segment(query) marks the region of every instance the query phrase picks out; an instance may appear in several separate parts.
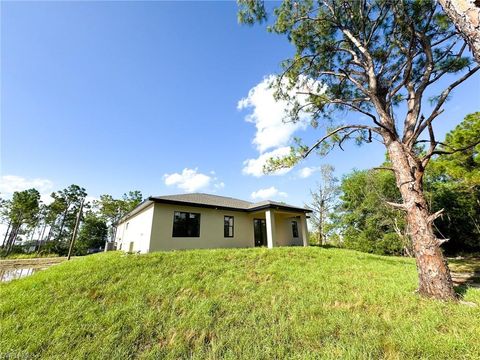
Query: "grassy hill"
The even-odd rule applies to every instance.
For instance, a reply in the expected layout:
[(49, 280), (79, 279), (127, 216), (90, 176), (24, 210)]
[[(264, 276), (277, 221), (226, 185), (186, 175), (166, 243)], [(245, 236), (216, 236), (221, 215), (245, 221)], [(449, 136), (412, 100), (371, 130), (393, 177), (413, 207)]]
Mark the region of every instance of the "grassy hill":
[[(275, 249), (207, 250), (131, 255), (112, 253), (89, 256), (60, 264), (27, 278), (0, 285), (0, 358), (5, 354), (23, 356), (31, 354), (40, 358), (97, 359), (156, 358), (232, 359), (387, 358), (475, 359), (480, 355), (480, 308), (423, 299), (414, 294), (416, 286), (416, 271), (414, 262), (409, 259), (376, 256), (347, 250), (311, 248), (279, 248)], [(468, 289), (464, 300), (480, 304), (480, 290)]]

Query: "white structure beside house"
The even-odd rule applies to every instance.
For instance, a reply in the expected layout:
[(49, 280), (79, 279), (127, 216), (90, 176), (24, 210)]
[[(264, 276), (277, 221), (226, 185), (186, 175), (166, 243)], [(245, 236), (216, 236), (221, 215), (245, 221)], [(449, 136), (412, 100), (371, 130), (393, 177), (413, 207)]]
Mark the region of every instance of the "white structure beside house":
[(150, 197), (118, 221), (115, 239), (117, 249), (130, 252), (139, 252), (144, 253), (163, 250), (211, 248), (238, 248), (260, 246), (266, 246), (270, 248), (278, 246), (308, 246), (308, 234), (306, 217), (311, 210), (278, 202), (268, 201), (253, 203), (228, 197), (198, 193), (177, 195)]

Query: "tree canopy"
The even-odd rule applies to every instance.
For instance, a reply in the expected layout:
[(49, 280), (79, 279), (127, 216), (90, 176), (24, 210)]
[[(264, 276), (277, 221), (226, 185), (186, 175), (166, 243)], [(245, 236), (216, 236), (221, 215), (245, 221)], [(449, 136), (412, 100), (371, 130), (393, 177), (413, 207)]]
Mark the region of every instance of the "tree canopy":
[[(341, 193), (336, 210), (331, 214), (335, 232), (340, 234), (343, 246), (361, 251), (384, 254), (402, 254), (409, 255), (411, 246), (404, 212), (394, 209), (387, 205), (386, 201), (399, 201), (400, 194), (395, 184), (395, 178), (392, 172), (385, 172), (378, 169), (355, 171), (343, 177), (340, 188)], [(438, 218), (434, 229), (440, 239), (449, 239), (443, 246), (446, 253), (450, 255), (480, 251), (480, 184), (478, 177), (478, 145), (465, 153), (444, 154), (436, 156), (427, 167), (425, 186), (428, 202), (434, 212), (444, 208), (444, 215)], [(453, 147), (460, 148), (472, 143), (472, 139), (479, 139), (480, 112), (469, 115), (453, 130), (446, 135), (442, 148), (449, 149)], [(382, 166), (389, 166), (388, 161)]]
[[(285, 0), (273, 9), (274, 20), (269, 27), (269, 31), (286, 36), (295, 49), (295, 55), (283, 62), (283, 71), (274, 84), (277, 97), (291, 103), (285, 121), (297, 122), (307, 114), (314, 129), (322, 125), (326, 133), (310, 146), (305, 145), (298, 139), (289, 156), (271, 159), (265, 170), (274, 170), (293, 165), (313, 152), (324, 152), (353, 138), (359, 143), (377, 141), (384, 144), (391, 162), (389, 169), (395, 174), (395, 181), (401, 196), (401, 202), (388, 202), (390, 206), (405, 211), (419, 275), (419, 294), (444, 300), (456, 298), (449, 270), (440, 247), (445, 240), (437, 237), (434, 231), (434, 222), (443, 211), (432, 212), (424, 193), (424, 172), (431, 158), (443, 152), (435, 136), (434, 125), (452, 91), (480, 69), (480, 65), (474, 63), (467, 49), (467, 43), (435, 0), (398, 1), (392, 0), (368, 0), (350, 1), (328, 0)], [(240, 0), (239, 19), (248, 24), (265, 21), (269, 15), (262, 1)], [(430, 97), (433, 84), (440, 85), (444, 89)], [(419, 145), (428, 144), (424, 152), (418, 152)], [(431, 103), (430, 107), (425, 106), (427, 100)], [(463, 150), (454, 148), (451, 153)]]
[[(295, 49), (295, 55), (282, 63), (283, 71), (275, 83), (278, 97), (290, 101), (293, 105), (286, 117), (286, 121), (298, 121), (301, 113), (309, 113), (312, 127), (322, 126), (328, 133), (311, 146), (300, 143), (288, 157), (271, 160), (267, 170), (290, 166), (314, 151), (331, 149), (332, 145), (325, 144), (327, 139), (338, 146), (348, 139), (354, 139), (358, 142), (371, 142), (374, 135), (381, 135), (379, 141), (383, 142), (385, 133), (403, 142), (407, 148), (412, 149), (418, 144), (424, 131), (432, 129), (433, 122), (442, 112), (442, 108), (453, 89), (477, 71), (480, 66), (473, 63), (465, 42), (448, 18), (434, 1), (294, 1), (285, 0), (274, 11), (275, 20), (268, 30), (286, 36)], [(239, 20), (248, 24), (266, 20), (268, 14), (262, 1), (240, 0)], [(428, 98), (424, 96), (430, 86), (444, 78), (448, 74), (459, 74), (455, 80), (447, 84), (441, 92)], [(334, 115), (338, 113), (351, 112), (359, 114), (358, 119), (349, 123), (335, 124)], [(433, 133), (429, 131), (431, 148), (424, 154), (422, 164), (424, 168), (439, 144), (435, 139)], [(425, 114), (427, 99), (432, 105), (432, 109)], [(398, 113), (406, 113), (402, 120)]]

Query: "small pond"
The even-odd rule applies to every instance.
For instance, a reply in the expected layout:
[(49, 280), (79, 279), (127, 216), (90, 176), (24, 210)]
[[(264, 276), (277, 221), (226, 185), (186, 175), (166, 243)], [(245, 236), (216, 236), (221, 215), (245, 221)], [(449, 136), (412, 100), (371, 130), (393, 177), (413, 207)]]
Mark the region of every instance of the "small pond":
[(0, 282), (8, 282), (12, 280), (18, 279), (29, 276), (33, 274), (38, 271), (46, 269), (48, 266), (46, 267), (33, 267), (11, 268), (4, 268), (0, 269)]
[(18, 279), (30, 276), (36, 272), (47, 269), (49, 267), (64, 261), (66, 258), (59, 257), (55, 258), (46, 258), (24, 259), (4, 259), (0, 260), (0, 282), (7, 282)]

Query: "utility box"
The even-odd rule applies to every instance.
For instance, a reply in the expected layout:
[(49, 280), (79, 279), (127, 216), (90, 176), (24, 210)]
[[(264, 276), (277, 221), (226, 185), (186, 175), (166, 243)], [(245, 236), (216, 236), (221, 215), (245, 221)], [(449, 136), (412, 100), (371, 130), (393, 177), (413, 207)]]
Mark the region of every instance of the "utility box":
[(110, 251), (115, 251), (116, 249), (116, 243), (114, 242), (106, 242), (105, 247), (105, 252)]

